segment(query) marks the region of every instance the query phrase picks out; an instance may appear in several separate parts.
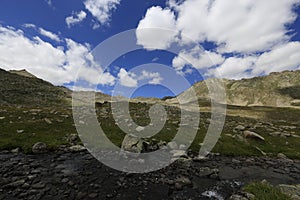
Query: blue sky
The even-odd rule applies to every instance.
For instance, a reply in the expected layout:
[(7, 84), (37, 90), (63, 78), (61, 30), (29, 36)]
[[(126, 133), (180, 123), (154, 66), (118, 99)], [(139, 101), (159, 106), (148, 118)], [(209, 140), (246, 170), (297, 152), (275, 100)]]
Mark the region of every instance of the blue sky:
[[(60, 0), (23, 1), (11, 0), (2, 0), (0, 4), (0, 67), (7, 70), (16, 69), (25, 69), (37, 76), (56, 85), (64, 85), (75, 90), (89, 90), (94, 89), (110, 94), (114, 91), (116, 85), (122, 85), (125, 94), (125, 89), (136, 90), (133, 96), (161, 97), (171, 95), (176, 95), (204, 77), (219, 77), (233, 79), (249, 78), (268, 74), (275, 71), (292, 70), (300, 70), (300, 39), (299, 0), (278, 1), (270, 0), (261, 1), (257, 0), (248, 1), (240, 0), (188, 0), (184, 1), (168, 0), (151, 1), (131, 0), (86, 0), (82, 1)], [(136, 29), (136, 42), (140, 49), (121, 55), (108, 66), (103, 66), (92, 51), (102, 42), (115, 35), (131, 29)], [(113, 52), (121, 45), (125, 45), (126, 40), (109, 48), (102, 56)], [(153, 63), (158, 63), (167, 67), (176, 73), (172, 74), (157, 67)], [(151, 63), (141, 70), (134, 71), (138, 66)], [(176, 53), (170, 51), (175, 45), (178, 50)], [(172, 93), (169, 83), (177, 90)], [(182, 83), (184, 78), (189, 84)], [(144, 28), (157, 28), (152, 30)], [(163, 29), (160, 33), (157, 29)]]

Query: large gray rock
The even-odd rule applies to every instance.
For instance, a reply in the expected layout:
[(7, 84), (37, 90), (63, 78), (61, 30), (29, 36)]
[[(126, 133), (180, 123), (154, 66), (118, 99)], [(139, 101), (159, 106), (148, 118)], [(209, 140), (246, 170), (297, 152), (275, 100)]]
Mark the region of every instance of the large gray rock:
[(122, 150), (127, 151), (134, 153), (141, 153), (144, 149), (144, 141), (136, 136), (131, 134), (127, 134), (124, 138), (122, 144)]
[(291, 199), (296, 200), (300, 200), (300, 184), (296, 185), (290, 185), (280, 184), (282, 185), (278, 185), (278, 187), (281, 191), (283, 193), (291, 197)]
[(39, 142), (37, 143), (35, 143), (32, 148), (32, 152), (35, 153), (43, 153), (47, 151), (47, 145), (45, 143)]

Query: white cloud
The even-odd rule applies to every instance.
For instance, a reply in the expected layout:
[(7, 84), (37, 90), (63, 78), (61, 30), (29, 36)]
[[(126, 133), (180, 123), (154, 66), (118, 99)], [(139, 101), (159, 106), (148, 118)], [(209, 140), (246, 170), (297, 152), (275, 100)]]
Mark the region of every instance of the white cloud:
[(36, 28), (36, 25), (30, 23), (26, 23), (22, 25), (26, 28)]
[(111, 17), (111, 12), (116, 9), (116, 6), (121, 3), (119, 2), (122, 0), (86, 0), (84, 3), (85, 7), (98, 21), (101, 25), (106, 25), (109, 21)]
[(141, 76), (139, 76), (139, 80), (146, 80), (151, 79), (148, 82), (148, 84), (156, 85), (160, 84), (163, 79), (160, 74), (161, 73), (155, 72), (150, 72), (143, 70)]
[[(169, 8), (151, 7), (147, 12), (145, 18), (140, 21), (139, 27), (160, 27), (165, 26), (179, 32), (186, 37), (183, 37), (183, 42), (190, 42), (185, 38), (190, 38), (197, 42), (211, 41), (216, 43), (220, 52), (238, 52), (247, 53), (268, 50), (277, 45), (288, 40), (287, 31), (286, 25), (291, 23), (296, 19), (296, 15), (293, 11), (293, 8), (300, 0), (275, 1), (273, 0), (208, 0), (193, 0), (179, 1), (182, 3), (177, 3), (174, 1), (168, 1)], [(147, 45), (160, 39), (159, 35), (155, 35), (149, 39), (151, 35), (145, 38)], [(164, 38), (168, 44), (172, 41)], [(173, 18), (176, 14), (177, 15), (176, 20)], [(176, 22), (176, 28), (174, 25)]]
[(39, 28), (39, 32), (40, 34), (53, 40), (54, 41), (59, 42), (61, 41), (58, 35), (49, 31), (46, 30), (42, 28)]
[(203, 49), (198, 46), (197, 46), (189, 50), (183, 50), (173, 59), (172, 64), (174, 68), (178, 71), (181, 71), (184, 67), (186, 65), (192, 64), (193, 68), (200, 69), (209, 68), (213, 66), (218, 65), (224, 62), (225, 58), (221, 55), (217, 53), (209, 51), (207, 51)]
[(220, 76), (225, 78), (236, 79), (252, 77), (262, 75), (266, 75), (272, 72), (279, 72), (285, 70), (300, 70), (300, 42), (291, 42), (275, 47), (270, 51), (264, 53), (260, 55), (254, 55), (252, 56), (239, 58), (233, 57), (228, 58), (224, 63), (215, 69), (209, 71), (207, 75), (212, 75), (217, 76), (219, 72)]
[(70, 16), (65, 19), (67, 25), (70, 29), (71, 26), (76, 24), (79, 23), (85, 19), (87, 14), (85, 14), (87, 13), (83, 11), (79, 11), (81, 12), (73, 13), (74, 14)]
[(141, 73), (137, 74), (133, 72), (129, 72), (127, 71), (123, 68), (121, 68), (118, 74), (119, 82), (120, 80), (120, 85), (127, 87), (138, 87), (139, 83), (142, 82), (147, 81), (145, 82), (152, 85), (156, 85), (160, 84), (163, 79), (160, 74), (161, 73), (155, 72), (151, 72), (143, 70)]
[[(62, 46), (55, 47), (51, 44), (42, 40), (38, 36), (31, 39), (27, 38), (22, 30), (18, 30), (11, 27), (4, 27), (0, 25), (0, 66), (6, 70), (17, 69), (15, 70), (25, 69), (36, 76), (52, 83), (56, 85), (60, 85), (65, 83), (69, 83), (76, 80), (77, 72), (81, 66), (81, 72), (79, 78), (84, 81), (94, 84), (97, 83), (97, 75), (99, 75), (103, 72), (102, 68), (95, 63), (93, 56), (89, 53), (90, 51), (89, 46), (85, 44), (80, 44), (70, 39), (66, 39), (67, 48), (65, 50)], [(113, 85), (115, 79), (112, 75), (105, 73), (102, 78), (100, 84), (106, 84)]]
[[(163, 9), (158, 6), (156, 7), (152, 7), (148, 9), (146, 14), (144, 18), (139, 23), (136, 31), (137, 39), (137, 44), (141, 45), (147, 49), (165, 49), (169, 47), (174, 40), (174, 39), (178, 32), (174, 31), (176, 28), (175, 14), (171, 10), (167, 9)], [(160, 32), (159, 29), (163, 29)], [(155, 29), (150, 30), (154, 27)]]
[(240, 79), (241, 77), (246, 78), (248, 77), (252, 77), (251, 70), (254, 66), (257, 58), (255, 57), (245, 57), (243, 58), (231, 57), (227, 59), (226, 59), (224, 63), (215, 69), (210, 69), (206, 75), (212, 75), (218, 77), (226, 78), (231, 79)]
[[(183, 48), (176, 57), (172, 61), (173, 66), (179, 73), (186, 74), (187, 71), (185, 67), (190, 62), (196, 69), (208, 69), (207, 75), (216, 75), (218, 70), (223, 77), (236, 79), (266, 74), (276, 71), (299, 69), (300, 57), (299, 42), (290, 42), (291, 34), (294, 30), (290, 30), (288, 25), (293, 23), (298, 18), (294, 8), (300, 4), (300, 0), (288, 0), (284, 1), (264, 0), (185, 0), (187, 1), (168, 0), (165, 9), (156, 6), (148, 9), (144, 17), (139, 23), (138, 28), (149, 27), (161, 27), (165, 26), (174, 30), (174, 37), (165, 37), (162, 41), (159, 34), (149, 34), (139, 38), (138, 43), (143, 44), (146, 49), (157, 42), (159, 47), (164, 48), (168, 48), (171, 43), (175, 42)], [(211, 42), (217, 45), (215, 49), (209, 51), (205, 51), (200, 48), (186, 49), (191, 42), (200, 43)], [(228, 57), (228, 53), (239, 56)]]
[(136, 75), (133, 73), (127, 72), (125, 69), (121, 68), (118, 74), (118, 77), (121, 85), (127, 87), (137, 87), (138, 83), (138, 81), (136, 79)]
[(267, 74), (271, 72), (276, 72), (284, 70), (293, 70), (300, 69), (300, 42), (289, 42), (289, 43), (282, 45), (279, 46), (275, 48), (271, 51), (265, 53), (260, 56), (256, 63), (256, 67), (253, 71), (254, 74), (258, 74), (262, 73)]

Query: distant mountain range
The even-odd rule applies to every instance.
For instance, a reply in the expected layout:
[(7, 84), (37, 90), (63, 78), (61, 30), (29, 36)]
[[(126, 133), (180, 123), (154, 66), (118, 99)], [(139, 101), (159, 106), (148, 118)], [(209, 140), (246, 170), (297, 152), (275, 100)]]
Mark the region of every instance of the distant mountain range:
[[(247, 106), (270, 106), (279, 107), (296, 106), (300, 106), (300, 70), (296, 71), (291, 71), (275, 72), (270, 74), (266, 76), (256, 77), (248, 79), (234, 80), (223, 79), (224, 87), (226, 91), (226, 100), (228, 105)], [(205, 81), (202, 81), (195, 84), (191, 88), (184, 92), (179, 95), (177, 95), (184, 99), (188, 102), (191, 98), (190, 94), (191, 94), (190, 90), (193, 88), (196, 93), (198, 98), (203, 101), (210, 101), (207, 85), (206, 87)], [(171, 103), (176, 99), (169, 99), (168, 102)]]
[[(278, 107), (295, 106), (300, 106), (300, 70), (298, 71), (288, 71), (272, 73), (267, 76), (257, 77), (249, 79), (233, 80), (223, 79), (226, 92), (227, 105), (250, 106), (274, 106)], [(71, 105), (72, 91), (62, 86), (55, 86), (50, 83), (36, 77), (25, 70), (15, 71), (17, 70), (7, 71), (0, 69), (0, 105), (18, 105), (33, 106), (37, 107), (42, 106), (61, 106)], [(208, 90), (204, 80), (193, 85), (192, 87), (201, 101), (210, 101)], [(137, 98), (131, 100), (133, 101), (150, 102), (164, 102), (169, 104), (173, 104), (177, 103), (176, 98), (167, 97), (161, 100), (154, 98)], [(97, 92), (96, 97), (97, 102), (109, 101), (111, 96)], [(191, 88), (178, 95), (189, 103), (192, 99), (190, 93)]]

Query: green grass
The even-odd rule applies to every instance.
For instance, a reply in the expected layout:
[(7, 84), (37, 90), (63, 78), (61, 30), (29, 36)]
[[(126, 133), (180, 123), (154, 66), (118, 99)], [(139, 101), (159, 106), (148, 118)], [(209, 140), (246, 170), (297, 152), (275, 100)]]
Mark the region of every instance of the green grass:
[[(58, 146), (64, 144), (68, 144), (67, 138), (69, 134), (77, 133), (73, 124), (71, 108), (64, 108), (60, 107), (54, 108), (42, 108), (40, 112), (32, 112), (30, 107), (0, 107), (0, 117), (6, 117), (0, 120), (0, 149), (11, 149), (19, 147), (26, 152), (30, 152), (33, 144), (37, 142), (43, 142), (47, 144), (50, 149), (54, 149)], [(257, 150), (256, 146), (263, 151), (269, 156), (275, 156), (279, 153), (283, 153), (293, 159), (300, 159), (300, 138), (285, 138), (269, 136), (268, 132), (265, 127), (255, 129), (256, 132), (266, 138), (265, 142), (252, 139), (247, 139), (247, 143), (239, 141), (224, 134), (230, 134), (234, 135), (233, 130), (238, 123), (242, 123), (252, 126), (259, 121), (271, 121), (275, 126), (295, 124), (295, 119), (299, 119), (300, 114), (300, 110), (268, 108), (254, 108), (230, 107), (231, 110), (238, 112), (242, 109), (251, 111), (256, 110), (260, 112), (264, 112), (267, 119), (255, 119), (236, 116), (227, 116), (225, 125), (222, 134), (213, 150), (224, 155), (239, 156), (261, 156), (262, 154)], [(109, 103), (98, 106), (98, 119), (101, 123), (101, 127), (109, 138), (115, 145), (120, 147), (125, 135), (116, 124), (110, 111)], [(168, 109), (168, 114), (170, 119), (159, 133), (149, 139), (154, 139), (159, 142), (160, 140), (168, 142), (172, 140), (177, 133), (178, 123), (180, 119), (180, 109)], [(150, 121), (147, 113), (151, 105), (130, 103), (130, 113), (133, 121), (142, 126), (147, 125)], [(208, 125), (202, 121), (210, 117), (210, 113), (201, 113), (201, 121), (198, 132), (190, 148), (194, 153), (198, 153), (206, 133)], [(297, 128), (294, 131), (296, 135), (300, 135), (300, 128), (297, 124)], [(101, 115), (101, 108), (107, 109), (108, 114)], [(46, 118), (50, 119), (53, 124), (48, 124), (43, 120)], [(17, 133), (17, 130), (24, 130), (24, 133)], [(287, 120), (286, 122), (278, 121), (281, 119)], [(285, 118), (289, 115), (288, 119)]]
[[(31, 112), (32, 108), (23, 108), (1, 107), (0, 112), (0, 116), (6, 118), (1, 120), (0, 121), (1, 126), (0, 129), (0, 149), (5, 149), (10, 150), (19, 147), (25, 152), (31, 152), (32, 145), (38, 142), (45, 142), (50, 150), (56, 149), (58, 145), (63, 145), (68, 143), (67, 139), (69, 134), (76, 133), (75, 127), (73, 125), (73, 121), (71, 113), (65, 109), (60, 108), (56, 109), (43, 108), (40, 112)], [(47, 118), (51, 120), (53, 124), (47, 124), (44, 119)], [(17, 130), (23, 130), (23, 133), (18, 133)]]
[(253, 200), (291, 200), (291, 198), (285, 194), (284, 194), (277, 188), (267, 183), (254, 182), (247, 185), (243, 188), (243, 190), (252, 194), (256, 196), (255, 197)]

